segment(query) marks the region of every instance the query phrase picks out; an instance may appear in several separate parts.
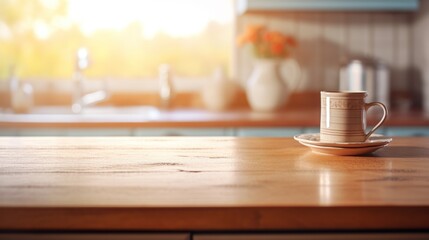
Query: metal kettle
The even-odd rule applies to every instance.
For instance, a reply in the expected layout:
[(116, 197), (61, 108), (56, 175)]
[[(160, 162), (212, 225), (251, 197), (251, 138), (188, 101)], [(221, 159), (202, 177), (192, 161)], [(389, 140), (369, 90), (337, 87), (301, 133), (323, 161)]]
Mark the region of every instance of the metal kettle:
[(390, 106), (390, 72), (388, 66), (381, 61), (377, 60), (362, 58), (350, 58), (341, 65), (340, 74), (340, 82), (339, 87), (341, 91), (365, 91), (368, 93), (367, 100), (368, 102), (376, 101), (381, 102), (388, 107)]

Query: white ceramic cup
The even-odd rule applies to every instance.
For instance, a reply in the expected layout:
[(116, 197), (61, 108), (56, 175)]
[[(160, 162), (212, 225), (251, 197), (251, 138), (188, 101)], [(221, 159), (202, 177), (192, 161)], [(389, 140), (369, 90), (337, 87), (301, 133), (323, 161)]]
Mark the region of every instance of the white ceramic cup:
[[(364, 142), (383, 124), (387, 116), (387, 109), (384, 104), (377, 102), (365, 103), (366, 92), (362, 91), (356, 92), (339, 91), (335, 92), (329, 92), (321, 91), (321, 108), (320, 131), (320, 141), (325, 142)], [(383, 111), (383, 115), (380, 121), (367, 133), (365, 133), (366, 125), (366, 111), (372, 106), (377, 106), (381, 107)]]

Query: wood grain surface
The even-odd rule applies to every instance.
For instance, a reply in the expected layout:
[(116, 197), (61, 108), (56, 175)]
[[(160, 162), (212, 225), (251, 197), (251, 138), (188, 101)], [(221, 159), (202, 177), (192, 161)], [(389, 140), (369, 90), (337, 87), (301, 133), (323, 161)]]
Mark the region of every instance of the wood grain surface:
[(126, 137), (94, 138), (41, 137), (37, 138), (2, 137), (0, 141), (0, 229), (7, 230), (220, 230), (262, 230), (391, 229), (429, 229), (429, 138), (395, 138), (390, 145), (368, 156), (343, 157), (316, 155), (290, 138), (183, 138), (177, 137), (153, 138), (130, 138)]

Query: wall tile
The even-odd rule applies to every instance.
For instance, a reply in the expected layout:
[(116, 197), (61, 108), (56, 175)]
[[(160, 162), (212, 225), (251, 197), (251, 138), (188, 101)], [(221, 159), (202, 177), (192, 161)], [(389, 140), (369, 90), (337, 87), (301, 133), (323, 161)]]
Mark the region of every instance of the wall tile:
[(421, 5), (418, 14), (413, 15), (412, 24), (413, 29), (412, 30), (412, 80), (410, 84), (414, 95), (422, 94), (416, 97), (416, 102), (422, 101), (424, 110), (429, 114), (429, 30), (429, 1), (421, 1)]
[(346, 14), (340, 13), (332, 13), (330, 14), (324, 14), (322, 17), (322, 50), (321, 54), (323, 61), (323, 65), (322, 69), (323, 73), (323, 80), (324, 86), (322, 87), (326, 90), (337, 90), (339, 87), (339, 72), (341, 61), (343, 57), (346, 53), (346, 42), (347, 36), (345, 20), (346, 18)]
[(411, 52), (412, 54), (411, 47), (411, 29), (410, 27), (411, 23), (409, 15), (399, 14), (393, 14), (394, 27), (394, 43), (393, 60), (391, 68), (392, 68), (392, 90), (408, 89), (409, 87), (410, 80)]
[[(410, 13), (352, 13), (348, 12), (338, 13), (309, 13), (303, 12), (297, 13), (255, 14), (240, 16), (237, 21), (241, 29), (248, 24), (264, 24), (273, 29), (296, 36), (300, 45), (294, 56), (303, 67), (303, 73), (299, 90), (303, 91), (312, 90), (338, 90), (339, 70), (341, 61), (346, 55), (362, 56), (381, 59), (388, 64), (392, 71), (391, 85), (394, 90), (406, 90), (410, 88), (409, 83), (412, 53), (411, 48), (411, 30), (412, 22)], [(238, 76), (244, 84), (252, 68), (253, 57), (249, 49), (243, 48), (239, 50), (238, 58), (239, 66)]]
[(317, 90), (323, 88), (323, 82), (321, 60), (322, 60), (321, 51), (321, 37), (322, 33), (321, 22), (321, 14), (315, 13), (310, 13), (306, 14), (302, 14), (298, 15), (297, 25), (298, 23), (297, 38), (299, 43), (299, 47), (297, 50), (297, 59), (302, 67), (301, 83), (298, 90)]
[(370, 40), (371, 42), (370, 14), (364, 13), (348, 13), (346, 16), (346, 22), (347, 26), (346, 31), (346, 49), (349, 55), (358, 56), (371, 57), (371, 47)]

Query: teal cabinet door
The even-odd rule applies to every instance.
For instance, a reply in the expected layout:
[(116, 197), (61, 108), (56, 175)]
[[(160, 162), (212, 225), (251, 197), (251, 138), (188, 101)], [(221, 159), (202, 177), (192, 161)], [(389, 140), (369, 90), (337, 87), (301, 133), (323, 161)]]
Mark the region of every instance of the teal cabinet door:
[(388, 127), (386, 131), (386, 135), (391, 136), (429, 136), (429, 127)]
[(300, 128), (238, 128), (236, 131), (236, 136), (241, 137), (291, 137), (298, 134), (302, 133), (302, 129)]
[(65, 136), (101, 136), (99, 137), (106, 136), (131, 136), (132, 131), (131, 129), (123, 128), (112, 128), (100, 129), (97, 128), (93, 129), (67, 129)]
[(0, 136), (18, 136), (18, 130), (16, 129), (0, 129)]
[(229, 129), (219, 128), (142, 128), (138, 129), (133, 129), (133, 136), (232, 136), (233, 131)]

